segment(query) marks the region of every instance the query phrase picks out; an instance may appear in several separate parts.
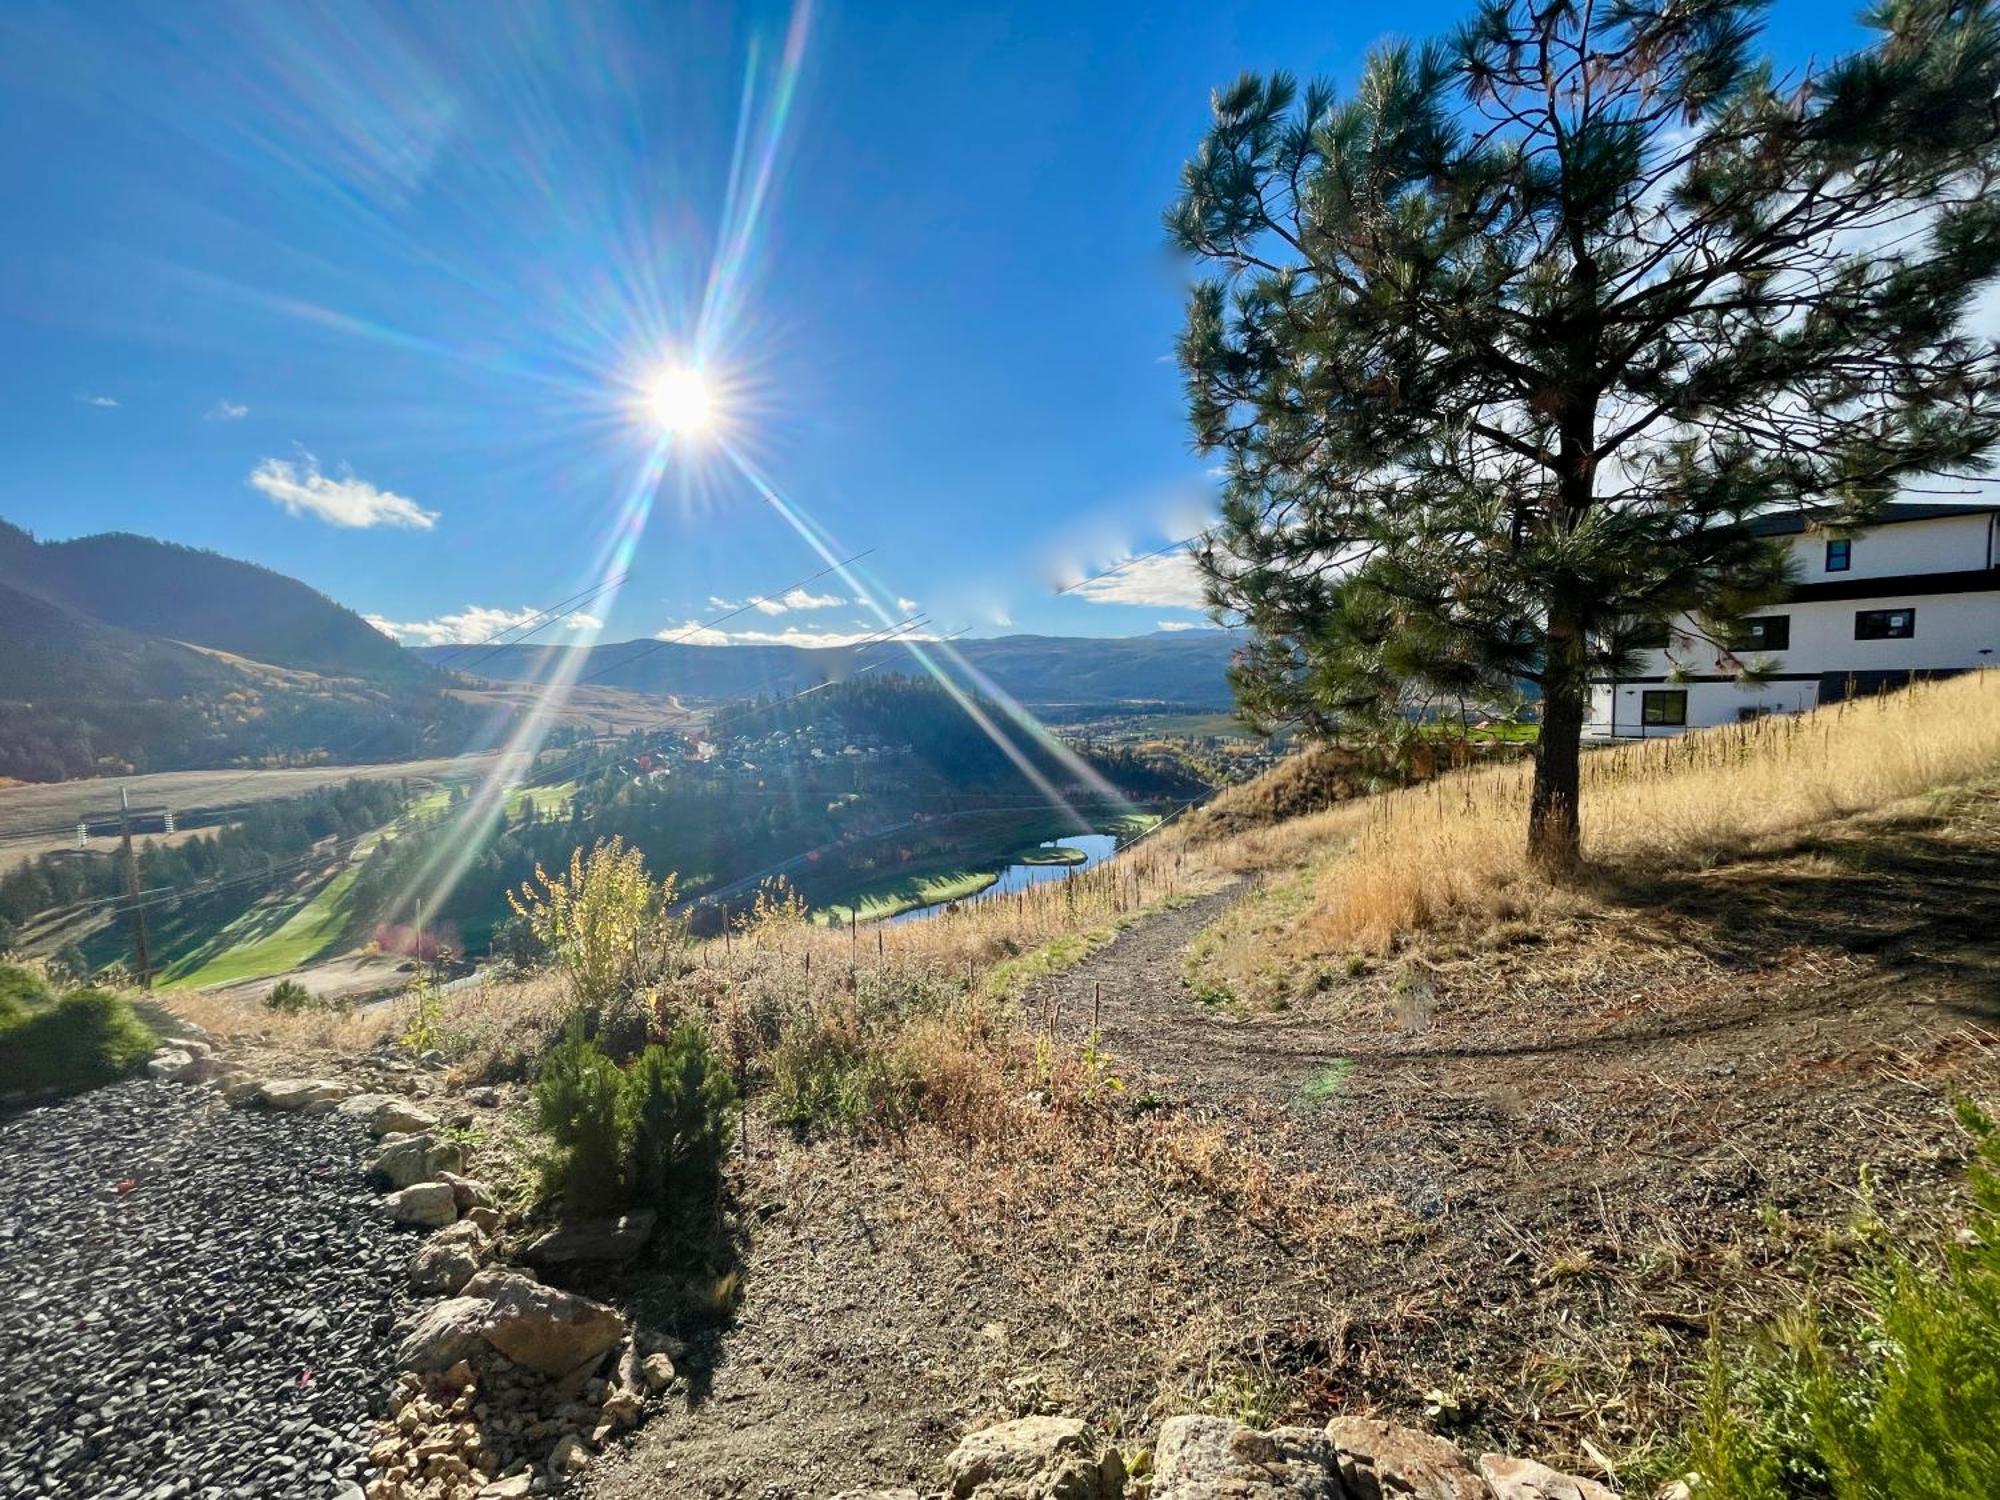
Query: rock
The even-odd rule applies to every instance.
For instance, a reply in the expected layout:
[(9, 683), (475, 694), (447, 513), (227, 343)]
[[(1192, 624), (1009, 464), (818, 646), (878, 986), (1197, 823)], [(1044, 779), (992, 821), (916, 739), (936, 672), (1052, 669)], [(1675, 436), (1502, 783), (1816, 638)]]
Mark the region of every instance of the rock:
[(268, 1108), (283, 1111), (302, 1111), (312, 1104), (336, 1105), (354, 1092), (348, 1086), (335, 1080), (302, 1078), (277, 1078), (263, 1081), (258, 1087), (257, 1098)]
[(490, 1252), (490, 1243), (485, 1231), (471, 1222), (462, 1221), (448, 1225), (430, 1237), (419, 1250), (411, 1267), (410, 1278), (412, 1289), (424, 1294), (455, 1296), (485, 1262)]
[(465, 1212), (464, 1217), (477, 1225), (490, 1235), (498, 1234), (501, 1225), (501, 1216), (497, 1209), (489, 1207), (473, 1207)]
[(181, 1048), (162, 1048), (154, 1053), (147, 1063), (147, 1074), (157, 1081), (191, 1083), (202, 1081), (211, 1067), (207, 1059), (199, 1058)]
[(1263, 1433), (1228, 1418), (1190, 1415), (1172, 1418), (1163, 1425), (1154, 1456), (1154, 1481), (1150, 1500), (1206, 1500), (1225, 1495), (1234, 1500), (1344, 1500), (1336, 1445), (1321, 1431), (1283, 1426)]
[(549, 1468), (553, 1474), (568, 1475), (578, 1473), (589, 1465), (594, 1454), (587, 1442), (574, 1432), (565, 1435), (557, 1444), (549, 1459)]
[[(440, 1174), (461, 1172), (465, 1163), (464, 1148), (454, 1141), (439, 1141), (426, 1133), (397, 1138), (385, 1145), (367, 1167), (368, 1177), (392, 1188), (405, 1188), (421, 1182), (443, 1182)], [(456, 1212), (456, 1198), (454, 1194), (454, 1216)]]
[(1700, 1480), (1697, 1474), (1691, 1472), (1666, 1483), (1656, 1492), (1655, 1500), (1694, 1500)]
[(485, 1297), (464, 1294), (433, 1304), (419, 1313), (397, 1347), (397, 1363), (405, 1369), (426, 1373), (443, 1371), (481, 1352), (485, 1346), (482, 1328), (492, 1306)]
[(1614, 1492), (1594, 1481), (1564, 1474), (1532, 1460), (1489, 1453), (1481, 1455), (1478, 1465), (1494, 1500), (1619, 1500)]
[(379, 1137), (395, 1134), (422, 1134), (437, 1129), (438, 1121), (435, 1115), (397, 1096), (384, 1095), (368, 1117), (368, 1127), (371, 1133)]
[(488, 1269), (469, 1282), (465, 1292), (489, 1299), (490, 1307), (481, 1329), (486, 1341), (513, 1362), (548, 1376), (563, 1377), (600, 1358), (623, 1340), (629, 1332), (625, 1317), (614, 1309), (590, 1299), (545, 1286), (518, 1272)]
[(456, 1209), (451, 1188), (440, 1182), (414, 1184), (392, 1193), (384, 1201), (392, 1220), (400, 1224), (436, 1227), (450, 1225), (456, 1219)]
[(1124, 1490), (1124, 1467), (1120, 1454), (1080, 1419), (1055, 1416), (1029, 1416), (969, 1433), (945, 1460), (947, 1487), (952, 1500), (1115, 1500)]
[(646, 1357), (641, 1363), (641, 1371), (646, 1388), (650, 1393), (657, 1394), (667, 1389), (674, 1381), (677, 1373), (672, 1359), (664, 1353), (656, 1353)]
[(1326, 1431), (1338, 1450), (1339, 1469), (1348, 1500), (1396, 1500), (1407, 1495), (1415, 1500), (1487, 1500), (1485, 1487), (1464, 1454), (1451, 1442), (1427, 1433), (1366, 1418), (1340, 1417), (1329, 1422)]
[(452, 1187), (459, 1213), (463, 1216), (475, 1208), (492, 1209), (495, 1201), (492, 1192), (482, 1181), (458, 1175), (456, 1171), (440, 1169), (435, 1177)]
[(526, 1247), (523, 1257), (532, 1264), (547, 1266), (581, 1262), (626, 1260), (638, 1254), (652, 1234), (657, 1217), (651, 1210), (640, 1210), (618, 1218), (562, 1226), (540, 1236)]
[(875, 1490), (850, 1490), (841, 1492), (833, 1496), (830, 1500), (921, 1500), (917, 1490), (906, 1488), (892, 1488)]
[(246, 1105), (258, 1102), (261, 1096), (262, 1082), (251, 1075), (238, 1071), (218, 1076), (213, 1082), (224, 1098), (230, 1105)]
[(424, 1051), (417, 1056), (417, 1063), (422, 1067), (434, 1070), (441, 1070), (448, 1066), (448, 1060), (446, 1056), (441, 1050), (433, 1048)]
[(642, 1414), (642, 1404), (637, 1394), (624, 1390), (614, 1390), (607, 1395), (599, 1408), (602, 1419), (613, 1424), (617, 1428), (637, 1426)]
[(476, 1492), (475, 1500), (524, 1500), (533, 1493), (533, 1479), (529, 1473), (521, 1473), (488, 1483)]

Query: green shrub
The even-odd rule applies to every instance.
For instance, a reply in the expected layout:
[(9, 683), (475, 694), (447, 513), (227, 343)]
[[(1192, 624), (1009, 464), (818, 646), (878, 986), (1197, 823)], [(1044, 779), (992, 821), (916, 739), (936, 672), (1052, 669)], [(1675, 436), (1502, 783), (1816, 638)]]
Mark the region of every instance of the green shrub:
[(25, 1019), (31, 1009), (51, 1002), (53, 997), (45, 981), (32, 970), (16, 965), (0, 965), (0, 1030), (13, 1025)]
[(315, 997), (302, 983), (293, 979), (283, 979), (267, 995), (264, 1002), (267, 1009), (288, 1014), (301, 1012), (315, 1006)]
[(1692, 1446), (1692, 1465), (1704, 1484), (1698, 1493), (1720, 1500), (1781, 1500), (1823, 1496), (1838, 1500), (1989, 1500), (2000, 1493), (2000, 1138), (1987, 1116), (1963, 1106), (1959, 1116), (1977, 1144), (1969, 1185), (1974, 1206), (1965, 1233), (1928, 1260), (1898, 1248), (1887, 1249), (1859, 1280), (1867, 1311), (1859, 1320), (1843, 1323), (1810, 1306), (1772, 1331), (1765, 1347), (1732, 1373), (1717, 1353)]
[(159, 1042), (123, 999), (99, 989), (74, 990), (53, 1001), (21, 1004), (17, 985), (8, 992), (15, 997), (11, 1020), (0, 1019), (0, 1093), (75, 1092), (118, 1080), (138, 1070)]
[(691, 1022), (677, 1029), (665, 1044), (648, 1045), (633, 1063), (625, 1076), (630, 1127), (630, 1176), (634, 1202), (661, 1209), (696, 1199), (709, 1190), (717, 1178), (731, 1135), (731, 1109), (738, 1095), (732, 1079), (715, 1056), (702, 1029)]
[(543, 1159), (543, 1196), (560, 1199), (565, 1213), (576, 1218), (616, 1213), (630, 1203), (626, 1155), (628, 1132), (624, 1076), (575, 1022), (545, 1057), (534, 1090), (537, 1124), (551, 1144)]
[(550, 1142), (543, 1159), (543, 1198), (559, 1200), (566, 1216), (586, 1218), (613, 1214), (637, 1206), (672, 1214), (711, 1197), (731, 1135), (731, 1114), (738, 1092), (698, 1024), (684, 1024), (665, 1043), (648, 1046), (622, 1071), (579, 1023), (571, 1023), (562, 1040), (545, 1055), (535, 1087), (537, 1123)]

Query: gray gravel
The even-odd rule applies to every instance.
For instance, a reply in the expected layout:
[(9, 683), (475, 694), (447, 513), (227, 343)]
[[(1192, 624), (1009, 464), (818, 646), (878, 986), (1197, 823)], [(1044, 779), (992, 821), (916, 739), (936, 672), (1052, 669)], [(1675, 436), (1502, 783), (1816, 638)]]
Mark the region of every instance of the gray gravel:
[(232, 1110), (205, 1088), (132, 1081), (0, 1120), (0, 1497), (79, 1496), (165, 1500), (177, 1496), (340, 1496), (365, 1481), (368, 1422), (383, 1409), (393, 1376), (391, 1326), (408, 1304), (403, 1282), (414, 1240), (392, 1225), (360, 1174), (368, 1139), (360, 1121)]

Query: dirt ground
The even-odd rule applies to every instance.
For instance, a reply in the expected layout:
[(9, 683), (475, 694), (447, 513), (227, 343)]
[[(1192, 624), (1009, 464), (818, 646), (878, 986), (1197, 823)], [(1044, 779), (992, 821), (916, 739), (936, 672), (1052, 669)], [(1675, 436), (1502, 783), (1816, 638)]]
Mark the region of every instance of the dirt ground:
[(1729, 1333), (1798, 1300), (1816, 1275), (1850, 1259), (1872, 1212), (1909, 1232), (1951, 1214), (1964, 1153), (1949, 1101), (2000, 1093), (2000, 794), (1987, 787), (1928, 810), (1852, 822), (1762, 857), (1667, 881), (1609, 876), (1604, 913), (1548, 934), (1501, 929), (1358, 973), (1290, 1012), (1245, 1018), (1203, 1003), (1181, 977), (1186, 946), (1242, 888), (1153, 917), (1026, 999), (1027, 1015), (1076, 1049), (1096, 1022), (1106, 1105), (1094, 1136), (1012, 1152), (920, 1130), (891, 1142), (805, 1141), (756, 1129), (735, 1175), (730, 1250), (704, 1265), (676, 1257), (621, 1289), (639, 1317), (688, 1340), (694, 1396), (593, 1466), (587, 1493), (613, 1500), (666, 1495), (823, 1496), (848, 1486), (935, 1482), (939, 1460), (968, 1426), (1037, 1408), (1086, 1414), (1139, 1445), (1165, 1415), (1201, 1407), (1264, 1422), (1368, 1409), (1632, 1482), (1660, 1462), (1657, 1435), (1682, 1414), (1713, 1318)]

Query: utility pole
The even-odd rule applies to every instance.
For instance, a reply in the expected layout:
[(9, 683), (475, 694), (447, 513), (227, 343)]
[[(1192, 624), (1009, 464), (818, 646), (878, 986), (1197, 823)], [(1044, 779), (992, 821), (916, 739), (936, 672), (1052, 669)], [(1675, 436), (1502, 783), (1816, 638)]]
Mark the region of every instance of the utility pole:
[(149, 991), (151, 975), (144, 912), (140, 902), (137, 870), (131, 835), (128, 792), (122, 785), (120, 789), (122, 855), (126, 893), (131, 924), (136, 965), (141, 989)]

